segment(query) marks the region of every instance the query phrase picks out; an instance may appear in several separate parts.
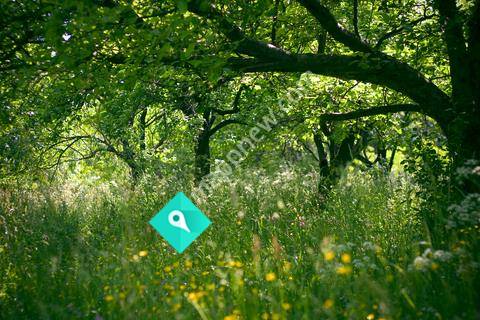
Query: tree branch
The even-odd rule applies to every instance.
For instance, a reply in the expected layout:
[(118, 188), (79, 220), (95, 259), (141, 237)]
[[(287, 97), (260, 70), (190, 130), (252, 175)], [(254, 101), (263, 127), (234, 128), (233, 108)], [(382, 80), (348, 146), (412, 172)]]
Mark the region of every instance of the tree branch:
[(278, 17), (280, 0), (275, 0), (274, 7), (274, 11), (272, 16), (272, 20), (271, 39), (271, 43), (274, 45), (276, 45), (277, 41), (276, 40), (277, 31)]
[(398, 104), (396, 105), (389, 105), (363, 109), (345, 113), (327, 113), (320, 116), (322, 121), (328, 122), (331, 121), (343, 121), (356, 119), (364, 117), (394, 113), (406, 111), (410, 111), (417, 112), (421, 111), (420, 106), (415, 104)]
[(298, 2), (308, 10), (316, 19), (322, 26), (334, 39), (343, 44), (352, 50), (362, 52), (368, 53), (373, 51), (371, 47), (366, 43), (364, 42), (358, 37), (342, 27), (340, 25), (335, 18), (328, 8), (321, 4), (319, 0), (298, 0)]
[[(374, 47), (375, 50), (379, 50), (383, 43), (387, 40), (392, 38), (397, 35), (401, 33), (406, 29), (405, 24), (388, 32), (379, 38), (377, 42)], [(415, 26), (422, 22), (430, 19), (434, 17), (434, 15), (427, 15), (422, 17), (408, 23), (407, 26), (411, 27)]]
[(237, 119), (227, 119), (225, 120), (224, 120), (219, 123), (210, 130), (209, 135), (211, 137), (217, 132), (224, 127), (231, 124), (239, 124), (246, 125), (247, 123)]
[(360, 38), (360, 36), (358, 26), (358, 0), (353, 0), (353, 20), (354, 32), (357, 37)]
[(257, 57), (258, 58), (265, 58), (279, 60), (291, 60), (291, 58), (287, 52), (270, 44), (248, 38), (240, 28), (226, 19), (214, 6), (207, 1), (201, 0), (193, 0), (188, 2), (188, 10), (198, 15), (211, 20), (217, 24), (217, 26), (220, 30), (227, 38), (236, 43), (236, 52), (240, 54), (244, 54)]
[(232, 108), (229, 110), (224, 110), (212, 107), (211, 110), (218, 114), (219, 115), (225, 115), (234, 114), (239, 112), (239, 104), (242, 92), (247, 88), (247, 86), (243, 84), (242, 84), (236, 94), (234, 100), (232, 104)]
[(440, 108), (449, 104), (450, 99), (447, 95), (431, 82), (427, 80), (417, 71), (405, 63), (381, 54), (373, 53), (367, 56), (337, 55), (315, 55), (311, 54), (297, 55), (295, 61), (287, 64), (275, 61), (268, 61), (252, 58), (230, 58), (229, 63), (230, 68), (246, 72), (310, 72), (346, 80), (355, 80), (384, 86), (402, 93), (420, 105), (422, 111), (438, 120), (442, 116), (449, 116), (439, 112)]
[(367, 54), (359, 55), (291, 54), (270, 44), (248, 38), (242, 30), (222, 16), (209, 1), (201, 0), (191, 0), (188, 4), (189, 11), (214, 21), (225, 36), (236, 44), (235, 52), (248, 55), (254, 58), (230, 58), (227, 63), (228, 67), (241, 72), (305, 72), (309, 71), (314, 73), (346, 80), (355, 80), (384, 86), (402, 93), (420, 105), (423, 112), (441, 122), (446, 123), (451, 115), (447, 112), (442, 112), (441, 109), (448, 109), (450, 102), (450, 97), (428, 80), (420, 73), (406, 63), (375, 50), (351, 33), (341, 28), (329, 10), (317, 0), (297, 0), (315, 16), (325, 30), (335, 39), (353, 50), (362, 52)]

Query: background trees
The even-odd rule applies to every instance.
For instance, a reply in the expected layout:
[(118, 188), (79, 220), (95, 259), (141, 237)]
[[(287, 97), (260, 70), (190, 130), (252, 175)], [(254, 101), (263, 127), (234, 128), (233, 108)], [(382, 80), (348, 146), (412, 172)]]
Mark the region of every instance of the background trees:
[[(375, 115), (402, 112), (417, 112), (433, 118), (447, 137), (450, 153), (460, 162), (464, 159), (475, 157), (479, 146), (475, 132), (478, 128), (478, 48), (477, 44), (478, 1), (459, 5), (450, 0), (427, 2), (409, 1), (402, 5), (385, 2), (342, 2), (336, 5), (309, 0), (295, 2), (277, 1), (260, 1), (250, 4), (239, 2), (211, 2), (197, 0), (157, 3), (146, 1), (127, 4), (110, 1), (83, 3), (68, 1), (60, 3), (10, 2), (1, 4), (8, 17), (3, 21), (2, 54), (2, 118), (5, 125), (3, 146), (9, 162), (30, 152), (20, 150), (21, 143), (16, 143), (15, 151), (7, 150), (14, 138), (20, 141), (37, 140), (39, 131), (58, 129), (60, 123), (72, 123), (72, 119), (83, 117), (86, 106), (96, 101), (101, 107), (91, 111), (103, 118), (95, 130), (112, 135), (111, 123), (137, 132), (129, 143), (124, 130), (117, 128), (117, 136), (124, 140), (113, 143), (91, 138), (89, 143), (103, 145), (102, 150), (110, 151), (125, 161), (133, 172), (141, 172), (144, 160), (138, 160), (145, 148), (144, 125), (153, 125), (162, 119), (168, 123), (169, 112), (163, 112), (164, 118), (155, 116), (149, 110), (149, 104), (154, 103), (165, 110), (179, 109), (191, 120), (196, 107), (203, 118), (203, 128), (195, 141), (197, 180), (208, 172), (209, 139), (213, 125), (212, 119), (221, 116), (226, 119), (213, 132), (227, 124), (239, 121), (229, 113), (237, 110), (235, 106), (230, 110), (217, 106), (203, 106), (218, 98), (206, 98), (211, 94), (226, 98), (224, 93), (209, 92), (221, 86), (231, 88), (233, 98), (241, 82), (253, 84), (254, 77), (248, 76), (230, 83), (242, 74), (281, 72), (284, 80), (305, 71), (349, 81), (374, 84), (366, 92), (371, 98), (353, 101), (348, 91), (335, 102), (339, 107), (328, 115), (328, 105), (318, 100), (315, 123), (351, 120)], [(143, 99), (148, 95), (155, 98), (147, 104), (134, 97), (118, 101), (112, 98), (124, 91)], [(374, 98), (381, 90), (396, 97), (387, 101)], [(162, 138), (160, 133), (151, 143), (159, 152)], [(76, 159), (89, 158), (100, 150), (88, 147), (93, 151)], [(60, 141), (60, 135), (54, 134), (49, 138), (54, 144)], [(320, 88), (312, 88), (312, 96), (323, 94)], [(273, 92), (282, 90), (281, 86), (275, 85), (268, 89)], [(31, 150), (35, 144), (31, 141), (22, 147)], [(29, 134), (28, 130), (37, 125), (36, 134)], [(102, 109), (108, 105), (108, 116), (102, 114)], [(311, 129), (320, 133), (320, 127)]]

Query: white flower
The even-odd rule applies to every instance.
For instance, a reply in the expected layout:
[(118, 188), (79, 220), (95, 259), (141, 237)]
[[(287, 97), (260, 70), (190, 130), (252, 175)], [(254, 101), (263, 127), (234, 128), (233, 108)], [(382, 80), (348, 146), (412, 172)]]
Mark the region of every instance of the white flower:
[(419, 256), (415, 258), (413, 263), (414, 267), (418, 270), (424, 270), (428, 268), (429, 264), (429, 259)]
[(440, 261), (445, 262), (451, 259), (452, 258), (452, 254), (449, 252), (448, 252), (441, 250), (436, 250), (433, 255), (435, 259), (436, 259)]

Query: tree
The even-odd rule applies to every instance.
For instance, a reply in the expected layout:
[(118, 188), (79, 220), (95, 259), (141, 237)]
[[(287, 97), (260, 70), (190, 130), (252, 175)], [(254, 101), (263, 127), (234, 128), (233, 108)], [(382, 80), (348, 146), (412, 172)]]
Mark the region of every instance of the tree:
[[(225, 11), (207, 1), (194, 0), (188, 2), (188, 10), (211, 21), (215, 26), (229, 41), (232, 53), (239, 55), (229, 57), (226, 64), (228, 68), (244, 72), (301, 72), (310, 71), (314, 73), (349, 80), (356, 80), (383, 86), (401, 93), (411, 99), (413, 103), (369, 108), (363, 110), (333, 116), (333, 118), (345, 120), (367, 116), (405, 111), (415, 111), (432, 117), (440, 126), (447, 137), (450, 151), (458, 163), (465, 159), (478, 157), (480, 146), (480, 136), (477, 132), (480, 127), (480, 40), (480, 1), (475, 1), (472, 7), (461, 12), (453, 0), (435, 0), (433, 9), (426, 3), (427, 10), (433, 11), (431, 15), (426, 14), (386, 33), (378, 38), (374, 46), (360, 37), (358, 21), (358, 2), (355, 2), (354, 18), (344, 16), (345, 20), (353, 20), (356, 32), (351, 32), (341, 26), (330, 9), (319, 0), (298, 0), (298, 2), (328, 34), (334, 42), (346, 48), (348, 53), (321, 54), (305, 53), (292, 53), (264, 40), (258, 40), (253, 37), (254, 30), (243, 30), (226, 17)], [(441, 89), (418, 70), (398, 57), (401, 50), (394, 55), (382, 51), (386, 43), (397, 35), (412, 29), (413, 26), (433, 17), (439, 18), (435, 32), (441, 35), (448, 57), (451, 93), (446, 89)], [(315, 29), (311, 24), (306, 28)], [(434, 33), (430, 38), (435, 39)]]
[[(220, 102), (213, 100), (221, 87), (228, 85), (228, 80), (221, 78), (214, 86), (210, 86), (208, 82), (202, 82), (200, 87), (193, 88), (193, 92), (184, 91), (177, 99), (179, 105), (179, 109), (188, 117), (193, 117), (199, 114), (201, 115), (201, 124), (196, 135), (194, 151), (195, 155), (194, 166), (195, 183), (199, 183), (203, 177), (210, 173), (211, 163), (211, 140), (215, 134), (227, 126), (234, 124), (245, 124), (237, 115), (240, 113), (240, 103), (242, 94), (246, 88), (246, 84), (241, 84), (238, 90), (235, 94), (230, 109), (219, 108), (215, 106)], [(189, 84), (185, 81), (184, 85)]]

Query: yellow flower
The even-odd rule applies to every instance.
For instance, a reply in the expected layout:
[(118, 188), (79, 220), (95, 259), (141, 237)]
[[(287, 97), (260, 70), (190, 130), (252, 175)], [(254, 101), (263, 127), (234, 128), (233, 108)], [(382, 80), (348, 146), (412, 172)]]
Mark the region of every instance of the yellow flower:
[(172, 270), (170, 266), (166, 266), (165, 268), (164, 266), (164, 271), (168, 273), (168, 272), (172, 272), (170, 271)]
[(334, 305), (334, 301), (332, 299), (328, 299), (324, 301), (323, 306), (325, 309), (329, 309)]
[(433, 262), (431, 265), (431, 269), (435, 271), (435, 269), (436, 271), (439, 267), (438, 263)]
[(202, 291), (197, 291), (199, 292), (190, 292), (188, 295), (188, 299), (193, 302), (197, 302), (200, 299), (205, 295), (206, 295), (206, 292)]
[(267, 313), (263, 313), (261, 316), (262, 319), (264, 320), (268, 320), (269, 318), (269, 314)]
[(291, 305), (288, 303), (284, 302), (283, 304), (282, 302), (282, 308), (287, 311), (291, 309)]
[(177, 311), (181, 308), (181, 304), (179, 303), (175, 303), (172, 308), (172, 309), (175, 313)]
[(279, 314), (275, 313), (273, 313), (271, 317), (272, 319), (273, 320), (279, 320), (281, 318)]
[(110, 302), (114, 300), (114, 297), (112, 295), (108, 295), (104, 297), (105, 301)]
[(342, 262), (347, 264), (351, 262), (351, 256), (347, 253), (343, 253), (341, 256), (341, 258)]
[(126, 298), (126, 294), (124, 292), (120, 292), (119, 294), (119, 298), (122, 300), (124, 300)]
[(335, 257), (335, 253), (331, 250), (329, 250), (325, 252), (324, 255), (325, 260), (330, 261), (334, 259)]
[(276, 274), (272, 272), (268, 273), (267, 273), (265, 277), (266, 281), (270, 282), (276, 280)]
[(193, 264), (190, 260), (186, 260), (185, 263), (185, 267), (187, 268), (191, 268)]
[(376, 316), (372, 313), (370, 314), (365, 318), (368, 320), (373, 320), (375, 317)]
[(336, 271), (337, 271), (337, 274), (342, 275), (347, 275), (351, 273), (352, 271), (352, 267), (348, 265), (346, 266), (342, 266), (338, 267)]
[(229, 315), (228, 315), (224, 317), (224, 320), (236, 320), (238, 319), (237, 315), (233, 314)]
[(134, 254), (136, 255), (132, 255), (134, 256), (132, 257), (134, 261), (138, 261), (140, 259), (138, 255)]
[(138, 253), (138, 254), (140, 257), (144, 257), (147, 256), (148, 252), (145, 250), (143, 250)]

